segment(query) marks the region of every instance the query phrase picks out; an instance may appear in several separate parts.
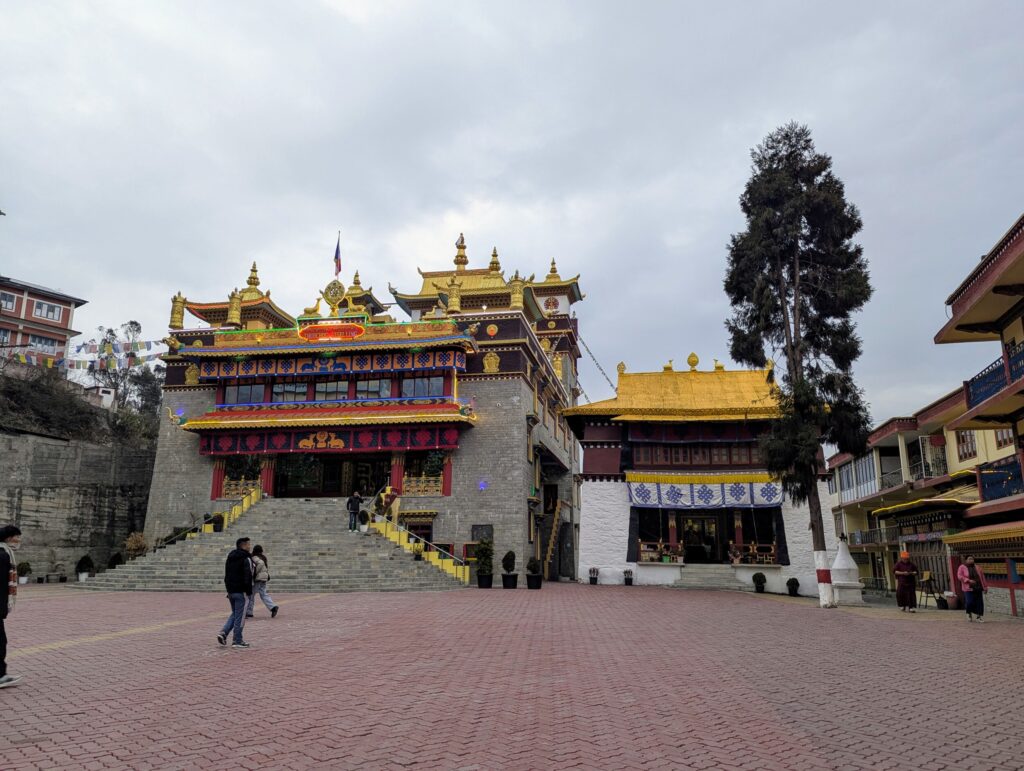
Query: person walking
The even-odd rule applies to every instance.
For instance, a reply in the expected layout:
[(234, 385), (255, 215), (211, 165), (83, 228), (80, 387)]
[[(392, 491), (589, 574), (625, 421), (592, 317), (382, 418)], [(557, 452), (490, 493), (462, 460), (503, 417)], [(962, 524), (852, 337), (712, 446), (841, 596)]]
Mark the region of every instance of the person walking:
[(893, 566), (897, 584), (896, 597), (897, 603), (901, 611), (915, 613), (917, 608), (916, 589), (916, 578), (918, 574), (918, 568), (910, 559), (910, 553), (903, 550), (900, 554), (900, 560)]
[(988, 590), (987, 584), (983, 572), (975, 565), (974, 556), (967, 556), (964, 563), (957, 568), (957, 576), (965, 596), (965, 610), (969, 621), (983, 622), (984, 608), (984, 595)]
[(232, 648), (249, 648), (250, 644), (243, 640), (243, 632), (246, 604), (253, 591), (253, 566), (250, 558), (251, 540), (244, 537), (236, 540), (236, 547), (227, 557), (225, 565), (225, 585), (232, 612), (227, 621), (217, 636), (217, 640), (220, 645), (226, 645), (228, 632), (233, 632)]
[(276, 618), (279, 609), (267, 592), (267, 584), (270, 578), (268, 562), (262, 546), (257, 544), (252, 551), (253, 579), (253, 591), (248, 600), (246, 618), (254, 618), (254, 607), (257, 594), (271, 613), (272, 618)]
[(355, 490), (347, 500), (346, 505), (349, 516), (349, 531), (356, 531), (358, 526), (358, 514), (361, 506), (362, 500), (359, 490)]
[(14, 609), (18, 584), (16, 564), (14, 553), (20, 546), (21, 530), (12, 524), (0, 528), (0, 579), (4, 580), (0, 605), (0, 688), (15, 686), (22, 680), (22, 676), (14, 676), (7, 673), (6, 657), (7, 651), (7, 639), (4, 622)]

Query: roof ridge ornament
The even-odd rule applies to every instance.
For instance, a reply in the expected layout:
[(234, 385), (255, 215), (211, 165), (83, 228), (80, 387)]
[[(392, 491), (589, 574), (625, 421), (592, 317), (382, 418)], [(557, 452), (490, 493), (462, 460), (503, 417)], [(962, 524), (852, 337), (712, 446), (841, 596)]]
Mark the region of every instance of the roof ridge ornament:
[(687, 359), (687, 363), (690, 367), (690, 371), (697, 371), (697, 367), (699, 363), (699, 358), (695, 352), (691, 352)]
[(491, 260), (489, 264), (489, 270), (493, 273), (501, 273), (501, 267), (496, 246), (492, 250)]
[(558, 271), (555, 258), (552, 258), (551, 262), (551, 266), (545, 280), (551, 282), (555, 282), (562, 281)]
[(259, 276), (256, 262), (254, 261), (251, 266), (250, 273), (246, 281), (247, 287), (240, 292), (242, 300), (250, 300), (262, 298), (264, 294), (259, 288), (261, 282)]
[(464, 270), (468, 264), (468, 258), (466, 254), (466, 246), (464, 236), (461, 232), (459, 237), (455, 244), (457, 249), (457, 253), (454, 259), (454, 263), (458, 271)]

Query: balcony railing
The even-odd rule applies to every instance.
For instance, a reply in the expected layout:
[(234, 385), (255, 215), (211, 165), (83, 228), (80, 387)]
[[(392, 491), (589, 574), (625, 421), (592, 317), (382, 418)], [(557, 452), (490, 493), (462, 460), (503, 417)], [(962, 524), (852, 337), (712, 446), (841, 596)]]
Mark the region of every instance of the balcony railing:
[(967, 386), (967, 405), (969, 409), (979, 404), (997, 393), (1007, 386), (1007, 381), (1005, 363), (1001, 356), (968, 381)]
[(1011, 381), (1016, 381), (1024, 377), (1024, 342), (1006, 348), (1006, 354), (1009, 361), (1009, 365)]
[(937, 455), (927, 460), (920, 461), (910, 466), (910, 476), (913, 481), (918, 481), (924, 479), (944, 476), (948, 473), (948, 469), (945, 457)]
[(901, 485), (904, 481), (901, 469), (895, 469), (895, 470), (883, 473), (881, 477), (880, 489), (884, 490)]
[(418, 477), (404, 477), (402, 491), (403, 496), (418, 497), (435, 497), (442, 496), (443, 492), (443, 478), (426, 476)]
[(898, 543), (899, 539), (898, 527), (885, 527), (865, 530), (860, 530), (850, 533), (849, 538), (849, 544), (855, 546), (878, 545)]
[(981, 500), (986, 501), (995, 500), (1019, 494), (1024, 492), (1024, 479), (1022, 479), (1021, 467), (1016, 457), (1010, 457), (989, 463), (980, 465), (978, 469), (980, 480)]

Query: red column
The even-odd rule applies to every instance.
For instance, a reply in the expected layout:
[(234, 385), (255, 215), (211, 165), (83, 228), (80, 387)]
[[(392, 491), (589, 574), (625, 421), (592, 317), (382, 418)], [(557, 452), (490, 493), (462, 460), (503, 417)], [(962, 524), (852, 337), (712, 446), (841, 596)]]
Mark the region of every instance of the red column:
[(404, 472), (405, 452), (392, 452), (390, 483), (393, 494), (401, 495)]
[(274, 481), (276, 465), (276, 455), (269, 455), (261, 457), (260, 482), (263, 495), (272, 498), (274, 491)]
[(743, 542), (742, 513), (734, 513), (734, 526), (735, 532), (734, 541), (737, 546), (742, 546)]
[(672, 512), (669, 516), (668, 525), (669, 545), (673, 547), (677, 546), (678, 542), (676, 519), (676, 515)]
[(449, 453), (446, 457), (443, 467), (442, 486), (442, 496), (450, 496), (452, 493), (452, 454)]
[(215, 500), (222, 497), (224, 477), (225, 477), (225, 458), (216, 458), (214, 462), (213, 469), (211, 491), (211, 500)]

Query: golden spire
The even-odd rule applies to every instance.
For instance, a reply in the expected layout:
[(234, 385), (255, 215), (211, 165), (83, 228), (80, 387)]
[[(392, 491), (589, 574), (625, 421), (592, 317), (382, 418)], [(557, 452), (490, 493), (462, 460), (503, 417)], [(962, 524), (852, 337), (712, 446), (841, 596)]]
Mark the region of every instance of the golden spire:
[(687, 363), (690, 367), (690, 371), (696, 371), (697, 367), (699, 363), (699, 359), (695, 352), (691, 352), (687, 359)]
[(183, 318), (186, 300), (180, 291), (172, 298), (172, 306), (169, 325), (169, 329), (178, 330), (183, 328)]
[(354, 275), (352, 284), (349, 290), (350, 293), (358, 293), (362, 290), (358, 269)]
[(555, 259), (553, 257), (551, 261), (551, 266), (545, 280), (549, 282), (554, 282), (561, 281), (561, 278), (558, 272)]
[(468, 264), (468, 258), (466, 254), (466, 246), (463, 233), (460, 233), (459, 239), (456, 241), (457, 253), (454, 259), (454, 263), (458, 271), (464, 270)]
[(241, 300), (247, 300), (258, 299), (264, 296), (263, 292), (259, 290), (260, 280), (258, 276), (257, 265), (253, 262), (247, 282), (247, 287), (241, 291)]
[(669, 359), (667, 364), (663, 365), (663, 372), (674, 372), (673, 364), (673, 360)]
[(497, 251), (496, 246), (493, 249), (490, 263), (489, 264), (489, 270), (493, 273), (501, 273), (501, 266), (499, 260)]
[(241, 308), (241, 295), (236, 287), (229, 297), (229, 306), (225, 325), (241, 326), (241, 320), (240, 316)]
[(510, 290), (510, 309), (515, 310), (522, 310), (524, 307), (524, 288), (527, 282), (519, 274), (517, 269), (515, 274), (508, 282), (508, 286)]

